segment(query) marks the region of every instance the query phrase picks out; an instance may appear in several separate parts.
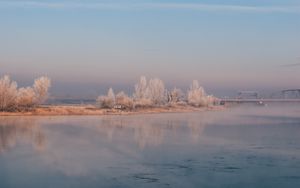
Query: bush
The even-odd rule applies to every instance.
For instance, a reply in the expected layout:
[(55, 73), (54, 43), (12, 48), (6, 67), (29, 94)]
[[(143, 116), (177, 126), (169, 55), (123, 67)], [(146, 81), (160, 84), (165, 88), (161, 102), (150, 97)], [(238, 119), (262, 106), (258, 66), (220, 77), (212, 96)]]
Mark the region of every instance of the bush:
[(26, 87), (28, 88), (20, 88), (18, 91), (18, 96), (17, 100), (18, 108), (26, 109), (31, 108), (36, 104), (36, 95), (34, 91), (31, 87)]
[(145, 99), (142, 99), (134, 101), (134, 108), (142, 108), (153, 107), (153, 104), (151, 100), (149, 99), (143, 98)]
[(18, 97), (17, 83), (13, 81), (11, 81), (9, 76), (7, 75), (4, 76), (4, 77), (0, 79), (0, 111), (12, 111), (16, 109), (17, 105), (17, 95)]
[(120, 92), (116, 95), (116, 97), (115, 101), (116, 105), (121, 105), (122, 108), (132, 109), (133, 107), (133, 99), (129, 97), (122, 91)]
[(115, 96), (113, 91), (111, 87), (108, 91), (107, 96), (100, 96), (97, 98), (97, 102), (101, 108), (113, 108), (115, 104)]
[(46, 77), (41, 77), (35, 80), (33, 87), (20, 88), (19, 90), (17, 87), (17, 83), (13, 81), (11, 81), (9, 76), (5, 75), (4, 77), (0, 79), (0, 111), (14, 111), (22, 109), (27, 109), (39, 104), (41, 104), (46, 101), (46, 100), (48, 96), (48, 91), (51, 84), (50, 78)]
[(150, 80), (148, 84), (147, 81), (146, 77), (142, 76), (140, 79), (140, 80), (135, 86), (135, 91), (133, 95), (136, 106), (150, 106), (163, 104), (165, 103), (167, 98), (166, 96), (166, 92), (165, 87), (163, 81), (157, 78), (151, 79)]
[(36, 104), (41, 104), (45, 102), (47, 100), (48, 96), (48, 92), (50, 85), (51, 87), (51, 82), (49, 78), (47, 77), (40, 77), (34, 81), (33, 89), (34, 89)]
[(141, 76), (139, 81), (135, 86), (135, 91), (133, 95), (135, 100), (139, 100), (143, 99), (148, 98), (148, 91), (147, 80), (145, 76)]
[(191, 85), (189, 90), (188, 91), (187, 96), (188, 104), (192, 105), (193, 106), (199, 107), (200, 106), (206, 106), (207, 101), (206, 100), (206, 96), (205, 92), (203, 88), (199, 86), (199, 84), (197, 80), (194, 80)]
[(150, 79), (148, 86), (149, 95), (148, 97), (152, 102), (152, 103), (156, 105), (163, 104), (166, 102), (165, 87), (163, 81), (157, 78), (153, 78), (155, 79)]
[(112, 107), (120, 108), (125, 108), (129, 109), (136, 108), (145, 108), (149, 107), (165, 105), (173, 106), (182, 105), (180, 106), (190, 105), (198, 107), (203, 106), (207, 106), (212, 105), (217, 103), (217, 99), (212, 96), (207, 96), (203, 88), (199, 86), (197, 79), (193, 81), (186, 95), (179, 89), (175, 88), (170, 92), (166, 91), (163, 81), (157, 78), (151, 79), (148, 83), (145, 76), (142, 76), (137, 84), (135, 84), (133, 98), (128, 97), (124, 92), (120, 92), (115, 96), (113, 92), (112, 88), (110, 88), (106, 96), (100, 96), (97, 98), (97, 102), (101, 108), (114, 108)]
[(184, 96), (182, 91), (179, 89), (175, 87), (172, 91), (168, 93), (168, 102), (171, 103), (177, 103), (181, 101), (182, 101), (183, 96)]

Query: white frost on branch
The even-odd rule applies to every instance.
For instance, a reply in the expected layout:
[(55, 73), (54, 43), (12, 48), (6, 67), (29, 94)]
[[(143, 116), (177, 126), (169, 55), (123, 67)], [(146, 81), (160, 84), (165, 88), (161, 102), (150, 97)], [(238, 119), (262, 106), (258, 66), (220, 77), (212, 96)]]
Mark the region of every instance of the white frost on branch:
[(167, 98), (166, 96), (166, 92), (165, 87), (163, 81), (157, 78), (152, 79), (151, 78), (147, 84), (147, 80), (145, 76), (142, 76), (139, 81), (135, 86), (135, 91), (133, 95), (134, 97), (135, 106), (138, 107), (144, 107), (156, 105), (160, 105), (165, 103)]
[(0, 79), (0, 111), (11, 111), (27, 109), (32, 107), (35, 105), (41, 104), (47, 100), (49, 87), (50, 87), (51, 83), (50, 79), (47, 77), (41, 77), (35, 80), (33, 87), (19, 88), (18, 90), (17, 86), (17, 82), (11, 81), (9, 76), (6, 75)]
[(133, 99), (131, 98), (126, 94), (122, 91), (120, 92), (116, 95), (115, 100), (116, 105), (121, 105), (122, 108), (132, 109), (133, 107)]
[(98, 96), (97, 103), (103, 108), (113, 108), (115, 104), (119, 106), (116, 107), (127, 108), (129, 109), (142, 107), (141, 108), (157, 106), (166, 105), (168, 104), (173, 105), (186, 105), (188, 104), (196, 107), (207, 106), (211, 105), (216, 103), (217, 99), (215, 97), (206, 95), (204, 88), (200, 87), (198, 81), (194, 80), (188, 91), (186, 96), (179, 88), (174, 88), (172, 91), (168, 92), (164, 85), (163, 81), (157, 78), (151, 79), (147, 82), (146, 76), (141, 76), (139, 82), (135, 85), (134, 89), (133, 98), (130, 97), (123, 92), (120, 92), (115, 96), (111, 88), (106, 96)]
[(156, 105), (163, 104), (165, 102), (166, 98), (165, 87), (163, 81), (157, 78), (153, 78), (155, 79), (150, 79), (148, 87), (149, 94), (149, 98), (155, 106)]
[(168, 102), (170, 103), (174, 103), (172, 104), (177, 103), (181, 101), (182, 101), (182, 99), (184, 95), (181, 89), (179, 89), (175, 87), (172, 91), (168, 93)]
[(13, 81), (11, 81), (9, 76), (7, 75), (4, 76), (4, 77), (0, 79), (0, 111), (8, 111), (15, 110), (16, 106), (17, 106), (16, 102), (17, 102), (18, 91), (17, 90), (17, 83)]
[(113, 108), (115, 104), (115, 95), (112, 88), (111, 87), (108, 91), (107, 95), (105, 96), (100, 96), (97, 98), (97, 102), (101, 108)]
[(34, 81), (33, 89), (35, 93), (35, 99), (37, 104), (41, 104), (45, 102), (47, 100), (48, 96), (48, 92), (49, 88), (51, 85), (51, 80), (47, 77), (44, 76), (39, 78)]
[(189, 104), (195, 106), (199, 107), (200, 106), (205, 106), (206, 102), (206, 96), (205, 92), (203, 88), (199, 86), (199, 84), (197, 80), (193, 80), (193, 81), (187, 94), (187, 99)]
[(207, 95), (202, 87), (200, 87), (198, 81), (196, 80), (194, 80), (187, 94), (188, 105), (189, 104), (197, 107), (204, 106), (210, 106), (216, 104), (217, 104), (218, 100), (217, 98), (211, 95)]
[(25, 109), (33, 107), (36, 103), (35, 104), (36, 100), (36, 95), (33, 89), (34, 88), (28, 87), (24, 88), (20, 88), (18, 91), (18, 95), (17, 102), (19, 108), (25, 108)]
[(148, 91), (147, 80), (145, 76), (141, 76), (140, 80), (139, 81), (135, 86), (135, 91), (133, 95), (135, 100), (140, 100), (148, 98)]

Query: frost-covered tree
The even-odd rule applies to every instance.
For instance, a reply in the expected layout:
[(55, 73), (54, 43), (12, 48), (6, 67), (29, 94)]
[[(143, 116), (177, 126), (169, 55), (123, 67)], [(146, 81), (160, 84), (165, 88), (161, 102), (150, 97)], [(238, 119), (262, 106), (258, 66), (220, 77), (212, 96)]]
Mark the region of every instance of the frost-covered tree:
[(149, 93), (148, 89), (147, 80), (145, 76), (141, 76), (141, 77), (138, 83), (135, 85), (134, 90), (135, 91), (133, 95), (136, 100), (143, 99), (145, 99), (149, 97)]
[(105, 96), (100, 96), (97, 98), (97, 102), (101, 108), (113, 108), (115, 104), (115, 95), (112, 88), (111, 87), (108, 91), (107, 95)]
[(33, 88), (35, 95), (36, 104), (41, 104), (45, 102), (47, 100), (48, 96), (48, 91), (51, 85), (51, 80), (47, 77), (43, 76), (35, 80), (34, 83)]
[(207, 102), (206, 100), (206, 96), (205, 92), (203, 88), (199, 86), (199, 84), (197, 80), (194, 80), (191, 85), (189, 91), (188, 89), (187, 97), (188, 103), (191, 105), (199, 107), (200, 106), (205, 106)]
[(134, 108), (139, 108), (152, 107), (153, 105), (153, 103), (150, 99), (146, 98), (141, 98), (143, 99), (135, 100), (134, 103)]
[(148, 98), (148, 91), (147, 80), (145, 76), (141, 76), (139, 81), (135, 86), (135, 91), (133, 95), (135, 100), (139, 100)]
[(0, 79), (0, 111), (7, 111), (14, 110), (16, 107), (16, 102), (18, 93), (17, 90), (17, 83), (13, 81), (11, 81), (9, 76), (7, 75), (6, 75)]
[(165, 87), (163, 81), (157, 78), (153, 78), (155, 79), (150, 79), (148, 87), (149, 97), (153, 103), (154, 104), (162, 104), (164, 103), (166, 98), (165, 93)]
[(148, 107), (152, 106), (152, 102), (150, 98), (149, 97), (149, 89), (147, 84), (147, 80), (145, 76), (141, 76), (139, 81), (135, 86), (135, 91), (133, 95), (134, 101), (134, 107), (138, 108), (141, 107)]
[(34, 88), (28, 87), (24, 88), (20, 88), (18, 91), (18, 93), (17, 102), (18, 108), (26, 108), (24, 109), (30, 108), (34, 106), (37, 100), (36, 99), (36, 95), (33, 89)]
[(129, 97), (122, 91), (118, 93), (115, 98), (115, 102), (117, 105), (121, 105), (123, 107), (131, 109), (133, 108), (133, 99)]
[(112, 88), (111, 87), (108, 91), (108, 92), (107, 96), (109, 100), (111, 100), (114, 105), (115, 103), (115, 96), (114, 92)]
[(200, 106), (208, 106), (212, 104), (216, 103), (216, 99), (212, 96), (207, 96), (203, 88), (199, 86), (198, 81), (194, 80), (191, 85), (188, 91), (186, 97), (180, 89), (176, 88), (169, 92), (165, 88), (163, 81), (157, 78), (151, 79), (147, 82), (146, 76), (142, 76), (137, 84), (135, 84), (133, 98), (128, 97), (124, 92), (120, 92), (115, 96), (111, 87), (106, 95), (97, 97), (97, 102), (101, 108), (112, 108), (116, 105), (120, 105), (124, 108), (129, 108), (127, 109), (136, 108), (140, 108), (151, 107), (155, 105), (163, 105), (169, 103), (170, 105), (175, 104), (180, 105), (184, 105), (188, 104), (199, 107)]
[(175, 87), (172, 91), (168, 93), (168, 102), (171, 103), (175, 103), (180, 102), (183, 96), (183, 94), (182, 90)]
[(154, 105), (163, 104), (166, 100), (166, 92), (164, 84), (161, 80), (157, 78), (151, 79), (150, 80), (148, 84), (147, 81), (146, 77), (142, 76), (140, 79), (140, 80), (135, 86), (135, 90), (134, 94), (133, 94), (136, 106), (150, 106)]
[(13, 81), (10, 80), (9, 76), (4, 76), (4, 77), (0, 79), (0, 111), (11, 111), (26, 108), (32, 107), (32, 106), (43, 103), (47, 99), (48, 95), (48, 91), (51, 84), (50, 78), (46, 77), (41, 77), (35, 80), (34, 83), (33, 87), (20, 88), (19, 90), (17, 87), (17, 83)]

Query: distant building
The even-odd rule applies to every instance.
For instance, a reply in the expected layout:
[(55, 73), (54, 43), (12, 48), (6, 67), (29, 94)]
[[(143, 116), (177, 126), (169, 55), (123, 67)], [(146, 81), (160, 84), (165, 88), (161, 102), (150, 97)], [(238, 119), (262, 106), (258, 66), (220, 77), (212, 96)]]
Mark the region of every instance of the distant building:
[(114, 105), (114, 107), (112, 108), (117, 109), (125, 109), (125, 106), (121, 105)]

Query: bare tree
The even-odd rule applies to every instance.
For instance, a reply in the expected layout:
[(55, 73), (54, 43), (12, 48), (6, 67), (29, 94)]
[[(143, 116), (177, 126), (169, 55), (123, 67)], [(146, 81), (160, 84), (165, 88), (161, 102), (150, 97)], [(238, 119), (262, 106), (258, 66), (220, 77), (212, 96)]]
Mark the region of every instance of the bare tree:
[(125, 108), (132, 109), (133, 107), (133, 99), (129, 97), (122, 91), (120, 92), (116, 95), (116, 104), (119, 105), (120, 105)]
[(97, 103), (103, 108), (113, 108), (115, 104), (117, 105), (121, 105), (120, 108), (140, 108), (151, 107), (154, 105), (163, 105), (168, 103), (172, 105), (173, 104), (184, 105), (188, 104), (199, 107), (200, 106), (207, 106), (215, 103), (216, 99), (212, 96), (207, 96), (203, 88), (199, 86), (197, 79), (193, 81), (187, 93), (186, 97), (181, 90), (175, 87), (171, 92), (166, 91), (163, 81), (157, 78), (151, 79), (147, 82), (146, 76), (142, 76), (137, 84), (135, 84), (133, 98), (128, 97), (123, 91), (119, 93), (115, 96), (111, 87), (106, 95), (97, 97)]
[(107, 95), (105, 96), (100, 96), (97, 98), (97, 102), (101, 108), (113, 108), (115, 104), (115, 96), (112, 88), (111, 87), (108, 91)]
[(46, 77), (42, 77), (38, 79), (35, 80), (33, 88), (29, 87), (17, 89), (17, 83), (13, 81), (9, 80), (11, 79), (7, 75), (0, 79), (0, 110), (3, 111), (11, 111), (16, 110), (19, 108), (28, 108), (33, 106), (36, 104), (41, 104), (47, 99), (48, 93), (49, 88), (51, 84), (50, 79)]
[(35, 97), (36, 95), (33, 89), (34, 88), (28, 87), (24, 88), (20, 88), (18, 91), (18, 93), (17, 102), (18, 108), (22, 108), (27, 109), (33, 107), (35, 105), (36, 99)]
[(154, 104), (162, 104), (164, 103), (166, 98), (165, 93), (165, 87), (163, 81), (157, 78), (153, 78), (155, 79), (150, 79), (148, 87), (149, 93), (149, 97), (153, 103)]
[(115, 96), (114, 92), (112, 88), (111, 87), (108, 91), (107, 98), (108, 96), (108, 99), (113, 103), (111, 104), (115, 104)]
[(188, 91), (187, 96), (188, 102), (190, 105), (197, 106), (205, 106), (206, 104), (206, 96), (205, 92), (203, 88), (199, 86), (199, 84), (197, 80), (194, 80), (191, 85), (189, 90)]
[(11, 81), (9, 76), (7, 75), (4, 76), (4, 77), (0, 79), (0, 111), (7, 111), (14, 110), (16, 107), (17, 93), (18, 95), (17, 88), (17, 83), (13, 81)]
[(141, 76), (139, 81), (135, 86), (135, 91), (133, 95), (135, 100), (139, 100), (144, 99), (148, 97), (148, 93), (147, 80), (145, 76)]
[(175, 87), (170, 93), (169, 91), (168, 98), (168, 102), (173, 103), (175, 103), (180, 102), (183, 96), (183, 94), (182, 90)]
[(134, 108), (144, 107), (148, 107), (152, 106), (152, 102), (150, 98), (149, 97), (149, 90), (146, 77), (145, 76), (141, 76), (139, 81), (135, 86), (135, 91), (133, 95), (134, 101)]
[(48, 96), (48, 92), (49, 88), (51, 85), (51, 80), (47, 77), (44, 76), (39, 78), (34, 81), (33, 89), (35, 93), (35, 99), (36, 104), (41, 104), (45, 102), (47, 100)]

